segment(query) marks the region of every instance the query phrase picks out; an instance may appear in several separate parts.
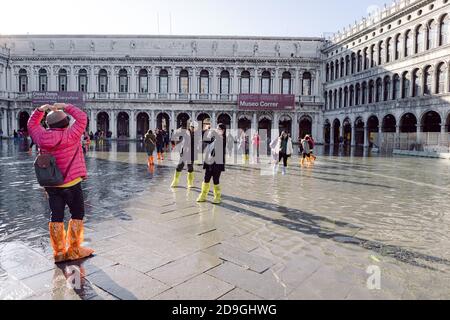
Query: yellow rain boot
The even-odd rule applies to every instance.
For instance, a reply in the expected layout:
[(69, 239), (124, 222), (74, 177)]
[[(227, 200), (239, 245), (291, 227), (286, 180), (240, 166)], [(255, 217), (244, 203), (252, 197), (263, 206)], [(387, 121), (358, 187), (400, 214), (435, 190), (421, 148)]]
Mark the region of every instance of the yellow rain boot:
[(161, 153), (158, 152), (157, 155), (157, 159), (158, 161), (161, 160)]
[(187, 188), (189, 189), (194, 188), (194, 173), (192, 172), (193, 173), (188, 173), (187, 178)]
[(202, 184), (202, 188), (201, 193), (197, 200), (197, 202), (206, 202), (210, 187), (210, 183), (207, 183), (203, 182)]
[(84, 225), (82, 220), (70, 220), (67, 233), (67, 240), (69, 247), (67, 251), (67, 260), (72, 261), (81, 259), (86, 258), (90, 256), (94, 253), (94, 249), (86, 248), (81, 246), (84, 240)]
[(215, 205), (221, 204), (221, 189), (220, 185), (214, 185), (214, 197), (213, 204), (217, 204)]
[(67, 260), (66, 255), (66, 236), (64, 228), (64, 223), (49, 222), (49, 228), (51, 245), (53, 249), (55, 263), (59, 263), (63, 262)]
[(171, 185), (171, 188), (175, 188), (178, 187), (179, 183), (180, 175), (181, 177), (181, 172), (176, 171)]
[(303, 167), (304, 166), (305, 158), (302, 158), (301, 161), (301, 166)]

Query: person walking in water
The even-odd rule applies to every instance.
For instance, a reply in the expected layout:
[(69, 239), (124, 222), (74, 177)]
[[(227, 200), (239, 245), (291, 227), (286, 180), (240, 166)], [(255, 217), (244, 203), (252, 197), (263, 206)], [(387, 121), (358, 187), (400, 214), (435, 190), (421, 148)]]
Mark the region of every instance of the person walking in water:
[(309, 159), (312, 164), (317, 160), (317, 158), (314, 154), (315, 142), (312, 136), (308, 135), (305, 138), (306, 141), (307, 139), (310, 148)]
[[(55, 187), (45, 187), (51, 211), (51, 220), (49, 224), (50, 240), (53, 249), (54, 257), (56, 263), (81, 259), (92, 255), (94, 250), (80, 246), (84, 240), (84, 226), (83, 221), (85, 212), (83, 192), (81, 182), (88, 177), (81, 142), (81, 138), (87, 124), (87, 115), (75, 106), (64, 104), (56, 104), (53, 106), (45, 105), (35, 110), (29, 120), (28, 129), (33, 139), (40, 149), (41, 154), (49, 154), (55, 158), (56, 164), (64, 178), (63, 184)], [(71, 216), (66, 234), (64, 223), (64, 213), (66, 205), (70, 208)], [(47, 110), (52, 110), (46, 117), (47, 130), (42, 127), (41, 122)], [(71, 127), (68, 115), (75, 120)]]
[(304, 166), (306, 160), (309, 164), (310, 162), (310, 144), (308, 140), (305, 138), (309, 136), (307, 136), (301, 141), (302, 151), (301, 166)]
[(154, 164), (154, 158), (153, 154), (156, 147), (156, 137), (153, 132), (152, 130), (148, 130), (144, 137), (144, 144), (148, 157), (148, 167), (150, 168), (155, 165)]
[(203, 169), (205, 170), (205, 174), (200, 196), (198, 197), (197, 202), (206, 202), (210, 187), (210, 182), (213, 178), (214, 188), (214, 195), (213, 204), (220, 204), (222, 200), (221, 198), (222, 194), (221, 190), (220, 181), (221, 174), (225, 171), (226, 145), (226, 125), (222, 124), (219, 124), (216, 130), (211, 130), (206, 140), (210, 140), (210, 144), (205, 148), (205, 157)]
[(157, 129), (156, 132), (156, 141), (157, 155), (157, 159), (160, 160), (164, 160), (164, 131), (159, 129)]
[[(187, 165), (188, 172), (187, 179), (187, 188), (190, 189), (194, 187), (194, 164), (196, 160), (200, 145), (202, 141), (200, 134), (201, 132), (198, 131), (199, 126), (198, 122), (194, 121), (190, 124), (189, 130), (182, 129), (174, 133), (174, 138), (181, 138), (180, 147), (180, 160), (175, 173), (171, 186), (172, 189), (178, 187), (181, 174), (185, 166)], [(196, 134), (199, 133), (199, 134), (196, 140)]]
[(289, 136), (286, 131), (283, 131), (278, 139), (276, 144), (275, 147), (275, 152), (277, 152), (279, 156), (278, 159), (278, 163), (282, 161), (283, 159), (282, 175), (286, 175), (286, 170), (288, 163), (288, 158), (292, 156), (293, 152), (293, 147), (292, 140)]

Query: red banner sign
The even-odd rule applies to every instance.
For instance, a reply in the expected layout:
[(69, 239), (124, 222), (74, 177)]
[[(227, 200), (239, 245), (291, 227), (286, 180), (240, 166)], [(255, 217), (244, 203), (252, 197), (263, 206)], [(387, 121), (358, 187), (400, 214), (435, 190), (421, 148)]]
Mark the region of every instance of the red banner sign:
[(239, 109), (244, 110), (295, 110), (295, 95), (278, 95), (256, 94), (240, 94), (238, 100), (238, 105)]

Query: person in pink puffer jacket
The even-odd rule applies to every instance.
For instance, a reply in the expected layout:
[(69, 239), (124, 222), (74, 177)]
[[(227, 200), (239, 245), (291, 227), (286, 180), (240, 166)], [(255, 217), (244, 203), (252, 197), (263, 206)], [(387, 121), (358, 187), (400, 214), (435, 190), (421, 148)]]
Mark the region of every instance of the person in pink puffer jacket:
[[(51, 209), (51, 221), (49, 225), (50, 237), (56, 263), (81, 259), (92, 255), (94, 251), (89, 248), (85, 248), (81, 246), (84, 236), (84, 228), (83, 221), (85, 212), (84, 205), (84, 200), (81, 182), (88, 177), (81, 143), (81, 137), (87, 125), (87, 115), (75, 106), (64, 104), (56, 104), (52, 106), (45, 105), (35, 110), (29, 120), (28, 125), (28, 131), (34, 142), (39, 146), (41, 153), (49, 153), (54, 156), (57, 165), (64, 177), (64, 181), (61, 186), (44, 188), (48, 195), (49, 204)], [(64, 224), (64, 213), (66, 205), (70, 208), (71, 218), (67, 231), (67, 239)], [(46, 122), (49, 129), (45, 129), (40, 125), (47, 109), (52, 111), (46, 116)], [(73, 117), (74, 122), (70, 127), (70, 120), (67, 114)]]

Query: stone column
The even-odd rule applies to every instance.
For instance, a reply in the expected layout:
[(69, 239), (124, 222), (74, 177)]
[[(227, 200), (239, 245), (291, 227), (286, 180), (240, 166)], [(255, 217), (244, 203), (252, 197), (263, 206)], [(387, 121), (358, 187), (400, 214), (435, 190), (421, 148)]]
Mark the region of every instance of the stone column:
[(439, 144), (442, 145), (446, 144), (448, 143), (447, 130), (447, 125), (446, 127), (445, 122), (442, 122), (445, 124), (441, 124), (441, 130), (439, 140)]
[(175, 127), (177, 126), (176, 124), (175, 113), (172, 109), (170, 117), (170, 126), (171, 128), (169, 129), (175, 129), (173, 130), (179, 129)]
[(138, 92), (139, 90), (139, 88), (137, 84), (138, 78), (136, 75), (136, 71), (134, 67), (131, 67), (130, 70), (131, 70), (129, 78), (130, 83), (129, 94), (130, 92), (132, 96)]
[(95, 74), (94, 66), (91, 66), (90, 71), (90, 75), (88, 81), (88, 85), (90, 89), (87, 91), (93, 92), (97, 92), (97, 78)]
[(217, 124), (217, 120), (216, 111), (213, 111), (212, 114), (211, 124), (212, 128), (216, 128)]
[(231, 129), (233, 130), (233, 134), (235, 134), (235, 130), (236, 131), (238, 126), (237, 125), (237, 116), (236, 112), (233, 112), (232, 117)]
[(75, 69), (72, 67), (68, 70), (69, 74), (68, 79), (69, 77), (68, 83), (69, 81), (68, 85), (69, 91), (78, 91), (78, 83), (77, 79), (78, 79), (77, 75), (75, 73)]
[(137, 124), (136, 115), (134, 110), (131, 110), (130, 121), (130, 139), (132, 140), (136, 140), (137, 136)]
[(112, 139), (117, 139), (117, 116), (115, 111), (110, 111), (109, 115), (110, 117), (110, 130), (112, 133)]
[(364, 147), (369, 147), (369, 131), (368, 131), (369, 129), (366, 125), (364, 128)]
[(334, 124), (332, 121), (330, 129), (330, 145), (334, 145), (334, 139), (335, 141), (334, 132)]
[(1, 122), (1, 127), (3, 131), (3, 134), (5, 137), (10, 135), (9, 131), (8, 133), (7, 119), (8, 113), (7, 115), (7, 110), (3, 110), (2, 112), (3, 114), (1, 119), (2, 123)]
[(238, 95), (239, 93), (239, 87), (238, 70), (239, 69), (235, 68), (233, 70), (233, 78), (232, 89), (233, 87), (231, 94), (234, 95)]
[(297, 98), (300, 94), (299, 87), (299, 69), (295, 69), (294, 79), (293, 84), (293, 92), (292, 92)]
[(150, 87), (149, 92), (152, 99), (153, 99), (156, 97), (159, 92), (158, 93), (157, 78), (156, 69), (154, 66), (151, 70), (150, 85)]
[(253, 92), (251, 93), (260, 93), (260, 83), (259, 79), (258, 70), (256, 69), (254, 70), (253, 81)]
[(351, 145), (352, 147), (356, 145), (355, 139), (356, 135), (356, 126), (354, 122), (352, 123), (351, 132)]
[[(417, 124), (416, 127), (416, 141), (419, 145), (421, 143), (422, 139), (421, 135), (422, 127), (420, 124)], [(420, 121), (420, 120), (421, 119), (417, 120)]]
[(279, 70), (277, 67), (275, 70), (274, 80), (273, 93), (274, 94), (279, 94), (281, 93), (280, 89), (280, 85)]
[(58, 70), (53, 70), (53, 68), (50, 68), (50, 72), (48, 74), (48, 91), (58, 91), (58, 83), (57, 79), (58, 75)]
[(118, 88), (116, 84), (117, 80), (116, 77), (116, 73), (113, 66), (112, 66), (109, 78), (109, 88), (108, 92), (112, 93), (113, 95), (117, 93), (118, 92)]
[[(299, 124), (298, 113), (296, 112), (294, 112), (294, 115), (292, 125), (292, 138), (294, 143), (298, 140), (299, 134)], [(311, 133), (312, 135), (312, 132)]]
[(177, 79), (176, 73), (176, 69), (173, 65), (172, 68), (172, 77), (171, 81), (172, 83), (170, 92), (172, 92), (172, 99), (175, 99), (178, 92)]
[(219, 92), (218, 87), (218, 77), (217, 68), (214, 68), (213, 71), (212, 83), (211, 87), (212, 91), (211, 91), (213, 95), (212, 94), (212, 99), (214, 100), (218, 100), (218, 96)]
[[(316, 114), (316, 132), (314, 137), (319, 144), (321, 144), (319, 143), (325, 144), (324, 137), (324, 128), (323, 124), (321, 120), (320, 114)], [(314, 129), (313, 127), (313, 131), (314, 133)]]
[[(150, 126), (150, 128), (154, 133), (157, 125), (156, 116), (156, 115), (154, 110), (152, 110), (151, 113)], [(173, 127), (170, 129), (174, 129)]]
[(197, 75), (197, 70), (196, 68), (192, 68), (192, 84), (190, 89), (191, 89), (190, 91), (193, 97), (193, 98), (190, 99), (196, 99), (197, 95), (198, 93), (199, 95), (198, 83), (199, 79)]

